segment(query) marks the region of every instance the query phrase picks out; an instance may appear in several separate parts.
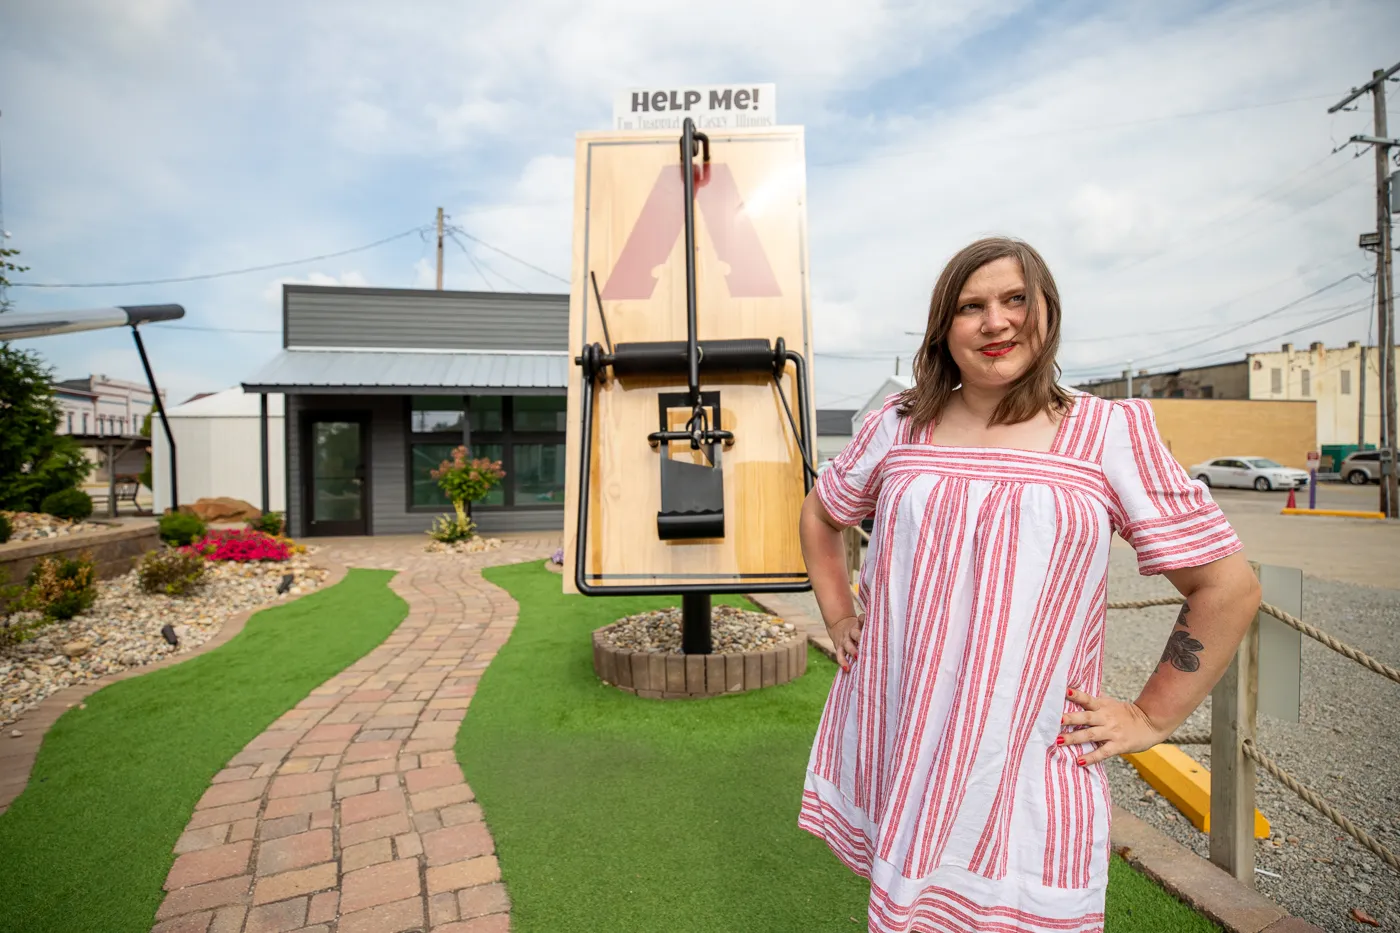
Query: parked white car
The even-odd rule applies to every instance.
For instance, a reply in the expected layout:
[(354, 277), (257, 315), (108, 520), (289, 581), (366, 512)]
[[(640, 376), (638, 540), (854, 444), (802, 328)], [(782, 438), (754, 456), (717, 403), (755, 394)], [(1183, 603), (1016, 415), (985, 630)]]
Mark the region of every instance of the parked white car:
[(1255, 457), (1225, 457), (1214, 459), (1191, 467), (1188, 473), (1208, 486), (1223, 487), (1253, 488), (1259, 491), (1305, 487), (1309, 480), (1308, 472), (1283, 466), (1267, 458)]

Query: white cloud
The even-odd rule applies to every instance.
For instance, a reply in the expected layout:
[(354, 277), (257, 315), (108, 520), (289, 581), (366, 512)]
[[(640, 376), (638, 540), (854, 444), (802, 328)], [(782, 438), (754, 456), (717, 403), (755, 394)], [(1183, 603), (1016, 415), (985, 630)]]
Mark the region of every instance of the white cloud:
[[(37, 279), (118, 280), (194, 274), (349, 248), (428, 220), (439, 203), (472, 236), (556, 274), (570, 274), (574, 132), (606, 126), (614, 90), (661, 81), (777, 81), (781, 118), (809, 128), (809, 219), (816, 346), (824, 352), (885, 354), (868, 362), (817, 358), (819, 403), (874, 389), (923, 324), (929, 288), (946, 257), (977, 234), (1003, 231), (1027, 237), (1048, 256), (1067, 302), (1065, 368), (1118, 367), (1123, 357), (1172, 348), (1171, 338), (1101, 339), (1254, 316), (1366, 264), (1354, 240), (1370, 223), (1369, 162), (1327, 152), (1353, 132), (1369, 128), (1367, 114), (1325, 115), (1334, 98), (1233, 110), (1228, 108), (1343, 92), (1393, 57), (1400, 12), (1387, 3), (1114, 4), (1091, 16), (1009, 0), (910, 3), (719, 0), (704, 7), (628, 0), (495, 4), (345, 2), (328, 18), (318, 6), (289, 4), (265, 15), (167, 0), (115, 5), (72, 0), (26, 6), (0, 34), (0, 86), (20, 90), (5, 101), (7, 220)], [(89, 299), (184, 300), (194, 325), (276, 328), (280, 281), (432, 287), (432, 244), (412, 237), (370, 252), (290, 270), (286, 280), (252, 276), (167, 288), (90, 293)], [(567, 286), (471, 240), (446, 245), (446, 287), (562, 290)], [(204, 372), (217, 388), (260, 366), (276, 340), (187, 332), (182, 341), (221, 349)], [(1301, 310), (1190, 351), (1171, 363), (1310, 320), (1307, 309), (1351, 299), (1342, 288)], [(1293, 339), (1365, 337), (1359, 317)], [(62, 306), (75, 295), (17, 293), (25, 302)]]
[(284, 284), (299, 284), (321, 286), (367, 287), (371, 284), (361, 272), (352, 270), (335, 275), (319, 272), (312, 272), (302, 277), (280, 277), (269, 283), (262, 292), (262, 296), (265, 301), (275, 303), (280, 309)]

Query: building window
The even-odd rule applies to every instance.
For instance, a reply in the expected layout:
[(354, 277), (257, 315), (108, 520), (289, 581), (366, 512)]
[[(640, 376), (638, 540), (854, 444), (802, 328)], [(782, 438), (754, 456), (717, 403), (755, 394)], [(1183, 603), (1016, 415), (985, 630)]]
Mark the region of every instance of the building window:
[(451, 451), (460, 443), (460, 439), (457, 443), (419, 443), (410, 445), (411, 507), (434, 507), (445, 508), (451, 504), (431, 474), (442, 462), (451, 458)]
[(565, 447), (563, 443), (540, 444), (513, 444), (513, 488), (516, 505), (536, 505), (563, 504), (565, 477)]
[(504, 412), (506, 400), (503, 396), (474, 396), (469, 399), (471, 415), (472, 432), (495, 433), (502, 432), (504, 428)]
[(501, 462), (507, 476), (485, 498), (473, 504), (474, 508), (513, 507), (559, 507), (564, 503), (565, 396), (448, 396), (432, 397), (422, 396), (411, 399), (408, 438), (409, 478), (409, 508), (421, 511), (446, 511), (451, 505), (430, 473), (469, 437), (469, 455)]
[(1276, 395), (1283, 393), (1283, 385), (1282, 372), (1281, 368), (1271, 368), (1271, 393)]
[(1340, 371), (1340, 394), (1347, 395), (1351, 394), (1351, 371), (1345, 369)]
[(82, 416), (82, 433), (86, 436), (89, 432), (89, 414), (85, 411)]
[(410, 429), (413, 434), (428, 434), (450, 432), (462, 433), (464, 418), (463, 396), (414, 396), (412, 402)]
[(1303, 397), (1311, 397), (1310, 370), (1304, 368), (1301, 372), (1301, 393)]
[(539, 396), (537, 397), (517, 397), (512, 400), (514, 430), (524, 432), (564, 432), (566, 428), (566, 398), (558, 396)]
[(73, 433), (73, 413), (71, 410), (66, 412), (66, 426), (68, 435)]

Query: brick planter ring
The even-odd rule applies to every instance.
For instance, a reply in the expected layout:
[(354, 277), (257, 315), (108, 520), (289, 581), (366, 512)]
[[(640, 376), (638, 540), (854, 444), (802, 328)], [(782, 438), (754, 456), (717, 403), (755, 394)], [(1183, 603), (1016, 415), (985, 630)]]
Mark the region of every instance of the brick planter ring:
[(649, 699), (692, 699), (751, 691), (788, 682), (802, 675), (807, 665), (807, 639), (797, 637), (779, 646), (761, 651), (734, 654), (690, 655), (636, 652), (605, 645), (598, 630), (593, 633), (593, 657), (595, 673), (605, 682), (627, 692)]

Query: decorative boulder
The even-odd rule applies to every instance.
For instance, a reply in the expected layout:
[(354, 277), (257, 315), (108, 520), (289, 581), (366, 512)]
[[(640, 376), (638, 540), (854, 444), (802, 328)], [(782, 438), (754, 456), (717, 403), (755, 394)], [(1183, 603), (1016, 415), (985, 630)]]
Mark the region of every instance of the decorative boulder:
[(261, 511), (246, 501), (229, 497), (217, 497), (213, 498), (202, 498), (191, 504), (183, 506), (181, 510), (191, 513), (208, 523), (247, 521), (261, 516)]

